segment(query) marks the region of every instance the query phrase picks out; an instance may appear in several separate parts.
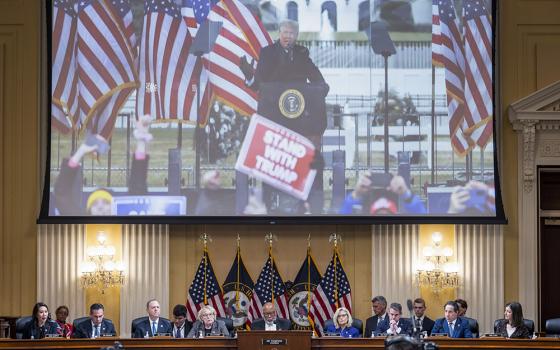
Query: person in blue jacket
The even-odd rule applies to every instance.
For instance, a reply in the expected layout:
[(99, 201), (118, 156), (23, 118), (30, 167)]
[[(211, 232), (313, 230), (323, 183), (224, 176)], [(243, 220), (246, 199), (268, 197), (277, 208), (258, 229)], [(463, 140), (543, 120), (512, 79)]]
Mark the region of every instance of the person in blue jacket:
[(473, 338), (473, 335), (470, 329), (468, 321), (458, 316), (458, 312), (459, 308), (458, 304), (454, 301), (448, 301), (444, 307), (445, 317), (436, 320), (431, 332), (433, 334), (439, 334), (446, 333), (449, 337), (454, 338)]
[(388, 315), (390, 315), (380, 322), (375, 332), (379, 334), (398, 335), (411, 335), (413, 331), (413, 327), (410, 319), (406, 318), (401, 318), (402, 312), (402, 307), (400, 303), (391, 303), (389, 309)]
[(354, 338), (359, 337), (359, 333), (358, 329), (352, 326), (353, 319), (348, 309), (341, 307), (336, 310), (333, 316), (333, 324), (328, 325), (326, 329), (326, 333), (330, 335), (339, 335), (345, 338)]

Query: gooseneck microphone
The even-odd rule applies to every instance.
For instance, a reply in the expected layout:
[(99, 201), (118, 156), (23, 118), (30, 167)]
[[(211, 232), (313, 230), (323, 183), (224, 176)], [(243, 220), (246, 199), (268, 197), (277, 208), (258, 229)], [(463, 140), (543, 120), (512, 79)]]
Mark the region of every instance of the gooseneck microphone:
[(419, 336), (419, 331), (421, 331), (417, 329), (417, 326), (414, 318), (413, 309), (413, 303), (411, 299), (407, 299), (407, 307), (409, 311), (410, 318), (413, 326), (413, 332), (412, 336), (416, 338)]

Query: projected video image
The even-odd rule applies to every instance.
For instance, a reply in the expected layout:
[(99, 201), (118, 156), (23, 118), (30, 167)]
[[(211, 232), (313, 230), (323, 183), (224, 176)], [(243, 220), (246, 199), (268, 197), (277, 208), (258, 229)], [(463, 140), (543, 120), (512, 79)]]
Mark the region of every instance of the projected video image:
[(449, 216), (496, 217), (493, 102), (493, 29), (492, 0), (222, 0), (54, 0), (47, 6), (52, 11), (50, 177), (48, 204), (49, 217), (85, 216), (232, 217), (299, 217), (312, 216), (362, 218), (405, 216), (440, 218)]

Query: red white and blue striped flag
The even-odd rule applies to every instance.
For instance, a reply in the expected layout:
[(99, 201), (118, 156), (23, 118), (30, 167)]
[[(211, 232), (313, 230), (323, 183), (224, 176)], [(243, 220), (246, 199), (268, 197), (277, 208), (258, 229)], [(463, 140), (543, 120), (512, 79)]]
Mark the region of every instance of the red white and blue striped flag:
[(245, 85), (244, 76), (239, 67), (241, 57), (246, 56), (249, 61), (258, 59), (261, 48), (273, 42), (261, 22), (239, 0), (222, 0), (218, 2), (206, 0), (185, 0), (182, 12), (191, 33), (195, 35), (200, 25), (207, 20), (222, 23), (222, 27), (211, 52), (203, 56), (205, 69), (208, 73), (208, 77), (211, 87), (212, 97), (221, 100), (244, 115), (251, 115), (257, 111), (257, 93)]
[(333, 256), (321, 281), (313, 293), (309, 314), (310, 320), (314, 323), (315, 330), (322, 335), (325, 321), (332, 318), (337, 308), (344, 307), (348, 309), (352, 313), (351, 287), (346, 274), (344, 270), (336, 248)]
[(129, 0), (80, 0), (78, 4), (78, 27), (77, 52), (78, 86), (78, 101), (80, 117), (75, 126), (80, 128), (86, 125), (91, 132), (100, 134), (106, 138), (110, 137), (118, 111), (127, 98), (137, 88), (137, 80), (135, 68), (136, 41), (132, 24), (132, 14), (130, 9)]
[[(464, 156), (471, 149), (474, 144), (467, 132), (470, 126), (468, 122), (472, 119), (469, 111), (465, 103), (465, 74), (465, 60), (463, 40), (456, 19), (456, 15), (452, 0), (439, 0), (437, 4), (439, 16), (439, 27), (433, 23), (433, 29), (432, 38), (438, 37), (435, 32), (438, 27), (440, 32), (441, 45), (435, 46), (439, 49), (438, 56), (445, 69), (445, 75), (451, 144), (453, 149), (456, 154)], [(437, 6), (434, 2), (433, 6)]]
[(472, 118), (469, 123), (469, 134), (479, 147), (484, 148), (488, 142), (492, 138), (493, 126), (492, 118), (493, 112), (492, 59), (492, 24), (491, 17), (483, 0), (463, 0), (463, 4), (465, 43), (465, 58), (466, 64), (465, 77), (466, 81), (465, 88), (465, 100)]
[(442, 40), (440, 24), (439, 12), (439, 8), (438, 4), (441, 0), (432, 0), (432, 63), (436, 66), (443, 66), (443, 59), (441, 56), (441, 50)]
[(247, 323), (249, 327), (254, 320), (259, 318), (263, 318), (263, 314), (262, 309), (264, 304), (268, 302), (273, 302), (277, 311), (279, 317), (289, 319), (289, 313), (288, 302), (286, 294), (286, 287), (281, 276), (280, 275), (271, 252), (269, 252), (269, 256), (256, 282), (248, 314)]
[(201, 95), (206, 97), (200, 102), (202, 107), (200, 123), (204, 123), (208, 104), (207, 82), (206, 72), (202, 68), (202, 63), (197, 63), (195, 56), (189, 54), (189, 50), (193, 41), (186, 22), (181, 14), (181, 7), (171, 0), (146, 0), (145, 5), (143, 32), (140, 45), (139, 64), (138, 72), (140, 81), (136, 104), (137, 115), (151, 114), (157, 120), (171, 120), (196, 122), (198, 113), (196, 102), (196, 92), (197, 80), (200, 79)]
[(203, 306), (208, 305), (212, 306), (216, 311), (218, 317), (226, 317), (226, 310), (223, 298), (223, 294), (214, 272), (207, 250), (205, 249), (203, 256), (199, 265), (193, 281), (188, 291), (186, 306), (187, 310), (187, 320), (191, 322), (196, 321), (198, 312)]
[(77, 4), (76, 0), (55, 0), (53, 4), (52, 50), (52, 86), (51, 123), (53, 128), (63, 133), (67, 133), (71, 131), (78, 113), (77, 108), (77, 74), (75, 49), (76, 45), (77, 29)]

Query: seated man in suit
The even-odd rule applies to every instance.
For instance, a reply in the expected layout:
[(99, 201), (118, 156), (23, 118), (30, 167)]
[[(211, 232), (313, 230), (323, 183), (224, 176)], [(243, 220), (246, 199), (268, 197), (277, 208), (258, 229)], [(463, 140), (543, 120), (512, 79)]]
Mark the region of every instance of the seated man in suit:
[(414, 316), (414, 320), (417, 329), (421, 332), (425, 332), (429, 335), (434, 325), (434, 321), (425, 315), (426, 307), (425, 299), (420, 298), (415, 299), (413, 304)]
[(170, 335), (172, 332), (172, 327), (170, 321), (166, 319), (160, 317), (160, 304), (156, 299), (152, 299), (147, 302), (146, 307), (147, 307), (148, 319), (141, 322), (137, 325), (135, 332), (132, 336), (134, 338), (147, 338), (159, 335)]
[(273, 303), (268, 302), (263, 305), (263, 314), (264, 318), (258, 319), (253, 322), (251, 326), (251, 330), (264, 330), (268, 331), (285, 330), (289, 330), (291, 327), (291, 321), (286, 319), (277, 317), (277, 312)]
[(436, 320), (433, 328), (431, 332), (433, 334), (442, 333), (446, 333), (452, 338), (472, 338), (473, 336), (471, 331), (469, 325), (468, 321), (458, 316), (458, 312), (459, 308), (458, 304), (454, 301), (448, 301), (444, 307), (445, 317)]
[(181, 304), (177, 304), (173, 310), (173, 334), (172, 332), (174, 338), (185, 338), (188, 334), (191, 328), (191, 323), (186, 320), (187, 315), (187, 311), (186, 306)]
[(375, 332), (378, 333), (385, 333), (389, 335), (411, 335), (413, 327), (410, 320), (406, 318), (401, 318), (402, 310), (401, 304), (397, 303), (391, 303), (389, 310), (389, 317), (384, 319), (384, 321), (379, 324)]
[(89, 338), (94, 339), (103, 336), (116, 336), (116, 331), (112, 322), (104, 319), (104, 306), (99, 303), (95, 303), (90, 306), (89, 320), (84, 321), (78, 324), (75, 329), (73, 334), (73, 338)]
[(366, 320), (366, 324), (364, 336), (369, 338), (376, 330), (378, 325), (385, 320), (388, 316), (386, 312), (387, 302), (386, 298), (382, 296), (375, 296), (372, 300), (372, 307), (374, 315)]

